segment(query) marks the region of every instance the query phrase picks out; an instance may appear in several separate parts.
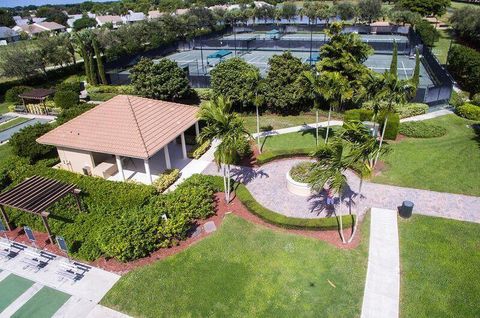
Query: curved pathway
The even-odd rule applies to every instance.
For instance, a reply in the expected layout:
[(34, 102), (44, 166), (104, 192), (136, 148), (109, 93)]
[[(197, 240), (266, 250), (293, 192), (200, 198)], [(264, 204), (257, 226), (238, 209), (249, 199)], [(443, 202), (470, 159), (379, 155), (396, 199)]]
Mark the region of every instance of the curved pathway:
[[(335, 209), (344, 214), (349, 212), (353, 213), (357, 211), (361, 213), (372, 207), (396, 210), (404, 200), (409, 200), (415, 203), (414, 213), (480, 223), (480, 197), (446, 193), (387, 185), (365, 181), (362, 188), (362, 194), (358, 195), (359, 177), (348, 171), (347, 176), (349, 189), (344, 193), (343, 201), (337, 200)], [(324, 217), (331, 213), (325, 209), (325, 192), (308, 197), (297, 196), (289, 192), (286, 187), (286, 174), (294, 164), (308, 159), (296, 158), (273, 161), (258, 168), (236, 167), (231, 170), (235, 179), (244, 183), (257, 201), (270, 210), (292, 217), (309, 218)], [(210, 164), (203, 173), (208, 174), (221, 175), (215, 164)]]

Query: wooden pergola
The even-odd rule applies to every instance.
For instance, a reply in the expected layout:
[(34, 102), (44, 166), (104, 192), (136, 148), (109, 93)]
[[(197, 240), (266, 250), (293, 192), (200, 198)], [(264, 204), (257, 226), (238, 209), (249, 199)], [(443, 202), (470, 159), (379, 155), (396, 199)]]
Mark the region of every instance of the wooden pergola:
[(13, 188), (1, 194), (0, 195), (0, 210), (7, 226), (8, 230), (12, 230), (9, 219), (4, 207), (6, 206), (37, 215), (41, 217), (52, 244), (54, 242), (48, 222), (49, 213), (47, 209), (56, 202), (70, 193), (75, 197), (78, 208), (82, 210), (79, 196), (80, 191), (75, 185), (63, 183), (56, 180), (38, 176), (33, 176), (25, 180)]
[(48, 114), (48, 111), (46, 106), (45, 103), (46, 98), (53, 95), (56, 91), (53, 89), (48, 89), (38, 88), (18, 95), (22, 100), (23, 105), (26, 110), (26, 100), (32, 100), (37, 101), (43, 103), (43, 105), (45, 109), (45, 114), (49, 115)]

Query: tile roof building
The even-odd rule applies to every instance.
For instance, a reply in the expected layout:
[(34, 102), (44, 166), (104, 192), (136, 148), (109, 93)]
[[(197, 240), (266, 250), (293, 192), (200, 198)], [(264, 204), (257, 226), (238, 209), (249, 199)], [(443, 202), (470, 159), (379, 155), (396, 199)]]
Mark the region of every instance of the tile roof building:
[(122, 171), (122, 164), (120, 159), (124, 157), (144, 160), (146, 166), (157, 153), (164, 152), (166, 168), (171, 169), (168, 147), (180, 137), (182, 146), (183, 157), (186, 158), (185, 131), (195, 126), (196, 133), (198, 133), (197, 114), (199, 107), (127, 95), (118, 95), (51, 131), (36, 140), (41, 144), (52, 145), (57, 147), (61, 161), (70, 170), (84, 174), (86, 169), (95, 175), (95, 167), (107, 160), (108, 156), (115, 156), (117, 160), (117, 170)]

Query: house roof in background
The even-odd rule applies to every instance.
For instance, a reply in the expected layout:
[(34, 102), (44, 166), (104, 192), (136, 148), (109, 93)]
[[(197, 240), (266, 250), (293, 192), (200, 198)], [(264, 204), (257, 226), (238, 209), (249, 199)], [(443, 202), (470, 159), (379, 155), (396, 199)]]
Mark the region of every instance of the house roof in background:
[(35, 24), (41, 27), (41, 28), (45, 28), (47, 30), (52, 31), (57, 30), (61, 30), (66, 28), (65, 26), (55, 22), (41, 22)]
[(105, 15), (103, 16), (96, 16), (96, 18), (97, 22), (102, 24), (107, 23), (123, 23), (121, 16), (113, 15)]
[(165, 146), (198, 121), (197, 117), (198, 107), (128, 95), (118, 95), (60, 126), (37, 139), (39, 143), (74, 149), (111, 154), (135, 158), (146, 159), (150, 158)]
[(1, 26), (0, 27), (0, 39), (3, 39), (18, 36), (18, 32), (7, 27)]

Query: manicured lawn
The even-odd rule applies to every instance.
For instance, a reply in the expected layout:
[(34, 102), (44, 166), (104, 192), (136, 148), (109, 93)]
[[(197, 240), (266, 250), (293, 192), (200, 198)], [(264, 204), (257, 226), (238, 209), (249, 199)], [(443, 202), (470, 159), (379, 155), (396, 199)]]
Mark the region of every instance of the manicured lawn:
[(9, 112), (9, 111), (8, 107), (12, 104), (11, 103), (5, 102), (1, 103), (0, 104), (0, 114), (3, 114)]
[[(133, 316), (152, 317), (291, 317), (299, 316), (318, 317), (358, 317), (360, 314), (367, 260), (368, 233), (368, 219), (362, 228), (362, 233), (367, 239), (362, 240), (361, 246), (351, 251), (341, 250), (320, 241), (275, 231), (248, 222), (234, 215), (228, 215), (217, 232), (177, 255), (133, 271), (126, 275), (113, 287), (102, 301), (103, 304)], [(331, 286), (329, 281), (336, 286)]]
[(0, 145), (0, 168), (1, 168), (5, 161), (11, 157), (12, 156), (13, 156), (11, 149), (11, 148), (8, 144)]
[(439, 30), (440, 34), (440, 38), (439, 39), (435, 44), (433, 48), (433, 52), (437, 57), (442, 64), (446, 64), (448, 53), (450, 47), (450, 43), (452, 38), (448, 30)]
[(400, 142), (391, 144), (392, 151), (384, 158), (388, 168), (381, 175), (374, 178), (374, 182), (445, 192), (458, 193), (480, 196), (480, 188), (479, 184), (480, 176), (480, 136), (476, 134), (474, 129), (469, 126), (472, 122), (461, 118), (455, 115), (449, 115), (429, 120), (433, 124), (444, 126), (447, 130), (447, 134), (443, 137), (427, 139), (420, 139), (408, 138)]
[[(316, 145), (315, 140), (316, 140), (315, 135), (316, 134), (315, 129), (310, 130), (285, 134), (269, 136), (265, 138), (262, 138), (263, 149), (265, 152), (270, 151), (278, 151), (311, 148), (313, 151)], [(325, 138), (326, 128), (319, 128), (319, 142), (323, 143)], [(330, 138), (334, 135), (334, 129), (330, 128)]]
[(20, 117), (18, 117), (3, 123), (1, 124), (0, 125), (0, 132), (8, 129), (17, 125), (25, 122), (30, 120), (31, 119)]
[(408, 220), (400, 219), (399, 223), (401, 272), (401, 317), (479, 317), (480, 285), (480, 273), (479, 266), (480, 262), (479, 243), (480, 224), (457, 221), (424, 216), (415, 216)]
[[(260, 120), (260, 127), (270, 126), (274, 129), (288, 128), (289, 127), (300, 126), (306, 124), (312, 124), (316, 122), (316, 117), (314, 113), (303, 114), (295, 116), (266, 115), (261, 115)], [(257, 131), (256, 124), (256, 115), (241, 115), (245, 122), (245, 126), (249, 132), (254, 133)], [(327, 121), (327, 113), (322, 111), (319, 115), (319, 121)], [(331, 116), (337, 118), (340, 116), (337, 114)]]

